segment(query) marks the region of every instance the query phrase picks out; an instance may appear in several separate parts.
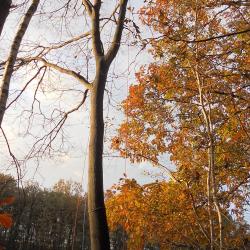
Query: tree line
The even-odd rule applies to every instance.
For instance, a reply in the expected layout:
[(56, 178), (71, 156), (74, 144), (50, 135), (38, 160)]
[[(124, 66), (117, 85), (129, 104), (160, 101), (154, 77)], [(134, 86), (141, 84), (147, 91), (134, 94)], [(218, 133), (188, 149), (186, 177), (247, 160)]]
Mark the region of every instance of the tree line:
[(61, 180), (50, 189), (42, 188), (36, 183), (31, 182), (26, 184), (23, 188), (19, 188), (14, 178), (8, 175), (1, 174), (0, 179), (0, 183), (1, 197), (14, 196), (14, 202), (3, 208), (5, 212), (9, 212), (13, 220), (13, 224), (10, 228), (6, 229), (1, 228), (0, 244), (7, 249), (59, 249), (72, 249), (72, 244), (75, 249), (89, 249), (89, 229), (87, 217), (86, 196), (82, 195), (80, 184), (70, 181), (65, 181)]

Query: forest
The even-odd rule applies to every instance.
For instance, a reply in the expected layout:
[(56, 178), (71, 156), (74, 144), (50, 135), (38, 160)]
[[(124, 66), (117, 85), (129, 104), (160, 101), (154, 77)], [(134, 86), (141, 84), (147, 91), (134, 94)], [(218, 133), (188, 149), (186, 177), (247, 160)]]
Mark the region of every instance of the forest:
[(0, 0), (0, 250), (199, 250), (250, 250), (250, 52), (250, 4), (248, 0), (133, 0)]

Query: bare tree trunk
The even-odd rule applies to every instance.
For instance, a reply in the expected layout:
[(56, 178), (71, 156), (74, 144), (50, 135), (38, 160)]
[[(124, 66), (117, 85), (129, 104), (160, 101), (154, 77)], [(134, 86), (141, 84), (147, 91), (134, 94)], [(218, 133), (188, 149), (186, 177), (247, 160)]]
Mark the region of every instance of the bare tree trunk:
[(91, 248), (93, 250), (99, 250), (101, 249), (106, 250), (110, 249), (109, 242), (109, 235), (107, 223), (105, 207), (104, 203), (103, 180), (103, 164), (102, 160), (103, 150), (104, 123), (103, 118), (103, 100), (105, 84), (106, 84), (107, 72), (105, 72), (105, 66), (102, 62), (101, 65), (98, 65), (97, 72), (97, 76), (93, 84), (93, 88), (91, 89), (90, 120), (90, 131), (89, 154), (88, 186), (88, 208), (90, 228)]
[(0, 127), (1, 127), (4, 114), (5, 113), (6, 105), (9, 93), (9, 88), (11, 77), (13, 72), (14, 66), (21, 43), (21, 42), (30, 22), (31, 19), (35, 12), (40, 1), (41, 0), (33, 0), (20, 25), (17, 32), (11, 47), (10, 53), (7, 62), (6, 61), (3, 77), (1, 82), (0, 91)]
[(119, 5), (119, 14), (115, 31), (112, 43), (106, 54), (104, 51), (100, 33), (100, 10), (102, 2), (99, 0), (95, 0), (93, 4), (88, 0), (82, 0), (91, 18), (92, 26), (92, 40), (93, 50), (96, 62), (96, 77), (90, 89), (91, 96), (90, 107), (90, 131), (89, 154), (88, 185), (88, 208), (90, 232), (91, 246), (92, 250), (110, 250), (109, 232), (107, 222), (104, 200), (103, 179), (103, 142), (104, 132), (103, 109), (104, 92), (109, 68), (119, 49), (122, 33), (123, 30), (127, 4), (128, 0), (120, 0)]
[(103, 177), (103, 142), (104, 132), (103, 109), (104, 92), (109, 68), (117, 54), (120, 46), (121, 39), (127, 7), (128, 0), (119, 0), (115, 8), (116, 22), (116, 26), (112, 41), (110, 46), (105, 53), (101, 38), (100, 19), (101, 0), (82, 0), (84, 6), (90, 18), (91, 26), (92, 52), (95, 59), (96, 67), (95, 79), (91, 82), (90, 82), (82, 75), (72, 70), (70, 70), (49, 62), (43, 58), (36, 57), (33, 59), (43, 62), (45, 66), (49, 67), (75, 78), (87, 89), (84, 93), (90, 92), (90, 129), (88, 179), (88, 209), (90, 233), (91, 247), (92, 250), (110, 250), (109, 235), (104, 200)]
[(219, 249), (222, 250), (223, 248), (223, 227), (222, 223), (223, 223), (221, 211), (219, 203), (217, 197), (217, 185), (215, 175), (215, 148), (213, 134), (212, 130), (213, 131), (211, 119), (211, 110), (210, 105), (209, 103), (208, 117), (208, 121), (209, 129), (208, 129), (210, 141), (209, 154), (209, 163), (211, 167), (211, 180), (212, 192), (213, 202), (217, 212), (219, 227)]
[(210, 249), (213, 250), (214, 248), (214, 226), (212, 214), (212, 204), (211, 187), (211, 170), (209, 166), (207, 181), (207, 189), (208, 205), (208, 212), (209, 220), (210, 236)]
[(12, 0), (1, 0), (0, 3), (0, 35), (1, 37), (2, 30), (6, 20), (7, 16), (8, 16), (11, 5)]

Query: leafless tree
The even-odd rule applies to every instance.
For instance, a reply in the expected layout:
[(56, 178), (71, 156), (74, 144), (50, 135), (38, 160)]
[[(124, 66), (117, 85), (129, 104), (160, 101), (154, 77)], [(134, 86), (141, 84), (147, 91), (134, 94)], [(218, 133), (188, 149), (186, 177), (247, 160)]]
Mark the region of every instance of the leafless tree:
[[(103, 179), (103, 143), (104, 131), (103, 106), (104, 94), (109, 70), (110, 66), (117, 54), (120, 47), (122, 34), (124, 27), (125, 16), (127, 8), (127, 0), (119, 0), (111, 14), (107, 17), (101, 17), (101, 11), (104, 13), (102, 1), (98, 0), (93, 1), (83, 0), (81, 6), (76, 4), (74, 6), (69, 0), (63, 7), (65, 16), (69, 15), (70, 7), (73, 14), (79, 13), (79, 10), (83, 5), (87, 13), (86, 22), (87, 31), (79, 35), (62, 42), (47, 45), (43, 45), (36, 43), (32, 45), (23, 46), (23, 51), (27, 52), (25, 56), (17, 58), (16, 63), (20, 68), (25, 67), (30, 67), (37, 68), (36, 72), (23, 88), (27, 88), (31, 81), (39, 75), (40, 79), (37, 83), (37, 87), (34, 93), (34, 98), (30, 112), (30, 117), (36, 114), (35, 109), (36, 104), (41, 116), (43, 111), (39, 108), (40, 103), (36, 97), (37, 91), (45, 81), (45, 75), (49, 75), (51, 71), (61, 73), (68, 79), (73, 79), (85, 89), (84, 92), (78, 89), (72, 90), (82, 92), (82, 100), (75, 107), (68, 111), (64, 111), (54, 108), (51, 117), (47, 117), (43, 116), (45, 122), (51, 124), (51, 129), (34, 144), (28, 156), (32, 158), (36, 156), (41, 156), (46, 150), (50, 150), (55, 139), (56, 139), (69, 115), (80, 108), (84, 104), (89, 92), (90, 95), (90, 124), (88, 186), (88, 206), (90, 227), (91, 249), (95, 250), (100, 249), (110, 249), (109, 240), (109, 235), (104, 202)], [(92, 52), (92, 74), (91, 77), (82, 74), (83, 69), (79, 69), (78, 55), (74, 53), (74, 59), (77, 65), (77, 70), (68, 63), (63, 63), (57, 54), (62, 49), (66, 50), (67, 46), (74, 46), (75, 50), (82, 53), (85, 58), (91, 57), (90, 52)], [(114, 34), (110, 34), (112, 37), (110, 43), (102, 40), (101, 33), (107, 31), (106, 25), (111, 23), (115, 27)], [(19, 98), (23, 94), (23, 90), (8, 104), (10, 105)], [(51, 11), (51, 19), (55, 12)], [(86, 63), (81, 65), (86, 67)]]
[[(2, 122), (5, 110), (6, 110), (6, 105), (9, 93), (9, 88), (10, 82), (17, 56), (22, 40), (23, 37), (27, 29), (31, 19), (35, 12), (40, 1), (41, 0), (33, 0), (29, 8), (23, 18), (13, 41), (10, 51), (9, 56), (5, 64), (3, 77), (1, 81), (0, 96), (0, 128), (2, 123)], [(8, 13), (10, 6), (10, 1), (4, 1), (8, 3), (6, 7), (7, 9), (8, 7)], [(2, 29), (3, 25), (0, 24), (0, 32)], [(5, 20), (7, 16), (7, 13), (6, 15), (4, 20)]]

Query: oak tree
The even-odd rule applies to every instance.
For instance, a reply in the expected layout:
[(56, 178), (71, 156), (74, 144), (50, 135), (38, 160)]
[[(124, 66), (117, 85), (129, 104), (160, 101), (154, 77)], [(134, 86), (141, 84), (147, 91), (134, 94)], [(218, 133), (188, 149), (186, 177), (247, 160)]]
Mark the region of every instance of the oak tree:
[[(204, 184), (199, 186), (207, 200), (208, 217), (210, 225), (210, 246), (212, 250), (217, 245), (214, 227), (218, 224), (220, 229), (218, 234), (220, 250), (224, 245), (223, 224), (225, 219), (222, 210), (233, 205), (240, 221), (243, 210), (248, 198), (249, 174), (249, 164), (248, 160), (249, 150), (249, 100), (249, 77), (247, 65), (249, 58), (249, 25), (245, 17), (250, 13), (245, 5), (232, 5), (228, 2), (208, 1), (201, 2), (195, 1), (184, 2), (160, 1), (147, 1), (147, 5), (141, 11), (141, 16), (144, 23), (154, 30), (156, 35), (145, 40), (151, 44), (150, 50), (156, 61), (138, 72), (137, 77), (138, 84), (131, 86), (128, 98), (123, 103), (123, 107), (127, 120), (122, 123), (118, 131), (118, 136), (113, 139), (113, 148), (118, 149), (123, 156), (129, 156), (132, 161), (148, 160), (159, 166), (159, 157), (165, 153), (170, 153), (172, 162), (176, 165), (177, 171), (174, 175), (180, 181), (185, 181), (191, 188), (199, 182)], [(217, 221), (213, 214), (214, 208), (217, 212)]]

